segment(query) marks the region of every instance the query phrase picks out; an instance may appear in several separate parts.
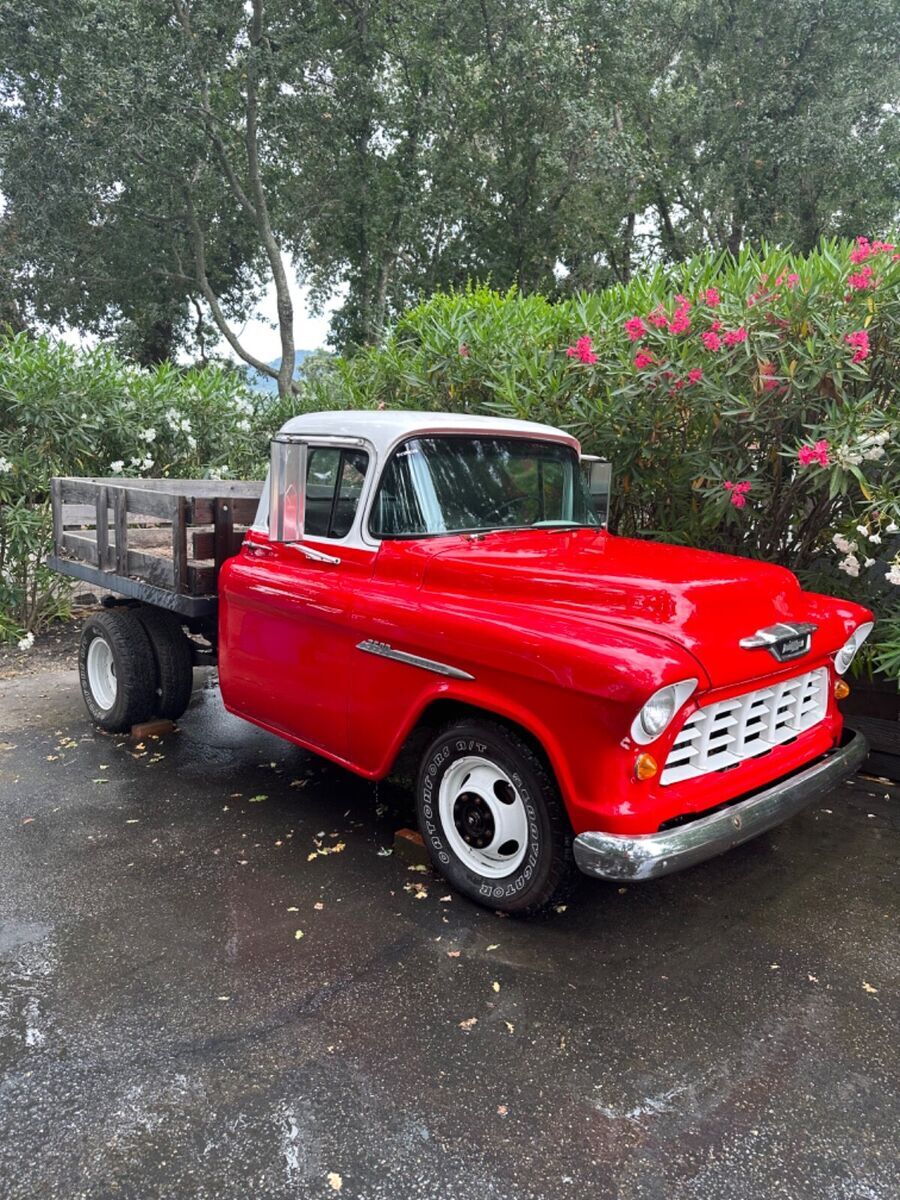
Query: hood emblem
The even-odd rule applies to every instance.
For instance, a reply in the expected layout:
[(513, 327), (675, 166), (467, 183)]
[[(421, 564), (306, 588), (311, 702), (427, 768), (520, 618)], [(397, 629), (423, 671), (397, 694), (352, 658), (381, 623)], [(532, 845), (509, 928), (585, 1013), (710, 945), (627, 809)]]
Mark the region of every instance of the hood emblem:
[(739, 645), (745, 649), (766, 648), (778, 662), (783, 662), (800, 657), (809, 651), (811, 644), (811, 635), (819, 628), (815, 624), (804, 622), (778, 623), (758, 630), (751, 636), (740, 639)]

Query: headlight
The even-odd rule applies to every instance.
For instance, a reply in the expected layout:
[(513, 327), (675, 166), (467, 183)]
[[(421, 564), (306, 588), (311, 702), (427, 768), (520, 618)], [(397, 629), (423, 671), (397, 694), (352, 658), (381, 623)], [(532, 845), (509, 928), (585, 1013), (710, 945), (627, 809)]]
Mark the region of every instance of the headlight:
[(631, 729), (631, 737), (638, 744), (648, 744), (660, 736), (671, 722), (677, 712), (698, 686), (698, 679), (690, 679), (660, 688), (647, 700), (634, 719)]
[(848, 670), (856, 654), (873, 628), (873, 622), (866, 622), (859, 626), (835, 656), (834, 663), (836, 672), (842, 675)]

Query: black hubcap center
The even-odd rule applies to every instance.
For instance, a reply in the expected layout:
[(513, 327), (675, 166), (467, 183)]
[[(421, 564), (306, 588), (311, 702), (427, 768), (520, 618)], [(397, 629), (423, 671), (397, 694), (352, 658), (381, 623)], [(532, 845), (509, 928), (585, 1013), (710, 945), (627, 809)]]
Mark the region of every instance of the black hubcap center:
[(475, 849), (483, 849), (491, 843), (495, 833), (495, 823), (490, 807), (482, 797), (472, 792), (462, 792), (455, 800), (453, 813), (455, 827), (465, 843)]

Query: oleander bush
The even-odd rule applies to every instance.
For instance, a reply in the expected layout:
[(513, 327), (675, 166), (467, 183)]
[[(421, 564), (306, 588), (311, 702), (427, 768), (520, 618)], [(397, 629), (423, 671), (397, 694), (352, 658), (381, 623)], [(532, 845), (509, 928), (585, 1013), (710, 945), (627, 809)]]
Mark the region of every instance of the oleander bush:
[(574, 430), (588, 452), (602, 454), (614, 462), (615, 478), (611, 526), (620, 533), (695, 545), (777, 561), (798, 572), (807, 586), (856, 598), (874, 608), (880, 620), (869, 661), (900, 677), (900, 256), (889, 242), (861, 238), (854, 242), (825, 241), (807, 257), (772, 248), (731, 256), (702, 255), (674, 268), (641, 274), (625, 285), (560, 301), (479, 287), (433, 297), (407, 313), (376, 348), (334, 362), (307, 382), (303, 402), (313, 407), (411, 407), (481, 412), (551, 422)]
[(260, 477), (271, 434), (291, 412), (327, 408), (414, 408), (482, 412), (549, 422), (574, 430), (587, 452), (603, 454), (615, 465), (612, 529), (624, 534), (706, 547), (777, 561), (795, 570), (809, 587), (858, 599), (874, 609), (880, 622), (864, 665), (900, 678), (900, 255), (889, 242), (861, 238), (854, 242), (825, 241), (808, 257), (770, 248), (728, 256), (703, 255), (670, 269), (640, 274), (627, 284), (561, 301), (478, 286), (433, 297), (407, 312), (376, 346), (349, 357), (312, 361), (299, 397), (281, 401), (248, 392), (242, 373), (218, 368), (138, 370), (103, 349), (85, 355), (53, 342), (13, 337), (0, 345), (0, 635), (39, 628), (59, 610), (62, 593), (42, 564), (48, 544), (47, 485), (52, 473)]
[(166, 364), (149, 371), (130, 365), (105, 348), (82, 353), (63, 343), (20, 335), (0, 341), (0, 638), (38, 630), (66, 609), (70, 588), (43, 564), (50, 547), (49, 480), (54, 474), (197, 477), (259, 476), (264, 467), (271, 421), (264, 415), (272, 400), (249, 391), (242, 373), (216, 367), (185, 369)]

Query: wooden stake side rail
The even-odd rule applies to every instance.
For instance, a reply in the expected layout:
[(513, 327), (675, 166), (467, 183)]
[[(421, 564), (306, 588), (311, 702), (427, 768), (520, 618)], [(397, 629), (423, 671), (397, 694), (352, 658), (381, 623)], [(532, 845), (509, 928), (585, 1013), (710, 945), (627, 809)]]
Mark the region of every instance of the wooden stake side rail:
[(225, 560), (238, 552), (247, 526), (253, 521), (263, 485), (259, 482), (161, 479), (82, 478), (58, 477), (51, 481), (54, 551), (50, 567), (106, 589), (196, 617), (214, 613), (218, 572)]

